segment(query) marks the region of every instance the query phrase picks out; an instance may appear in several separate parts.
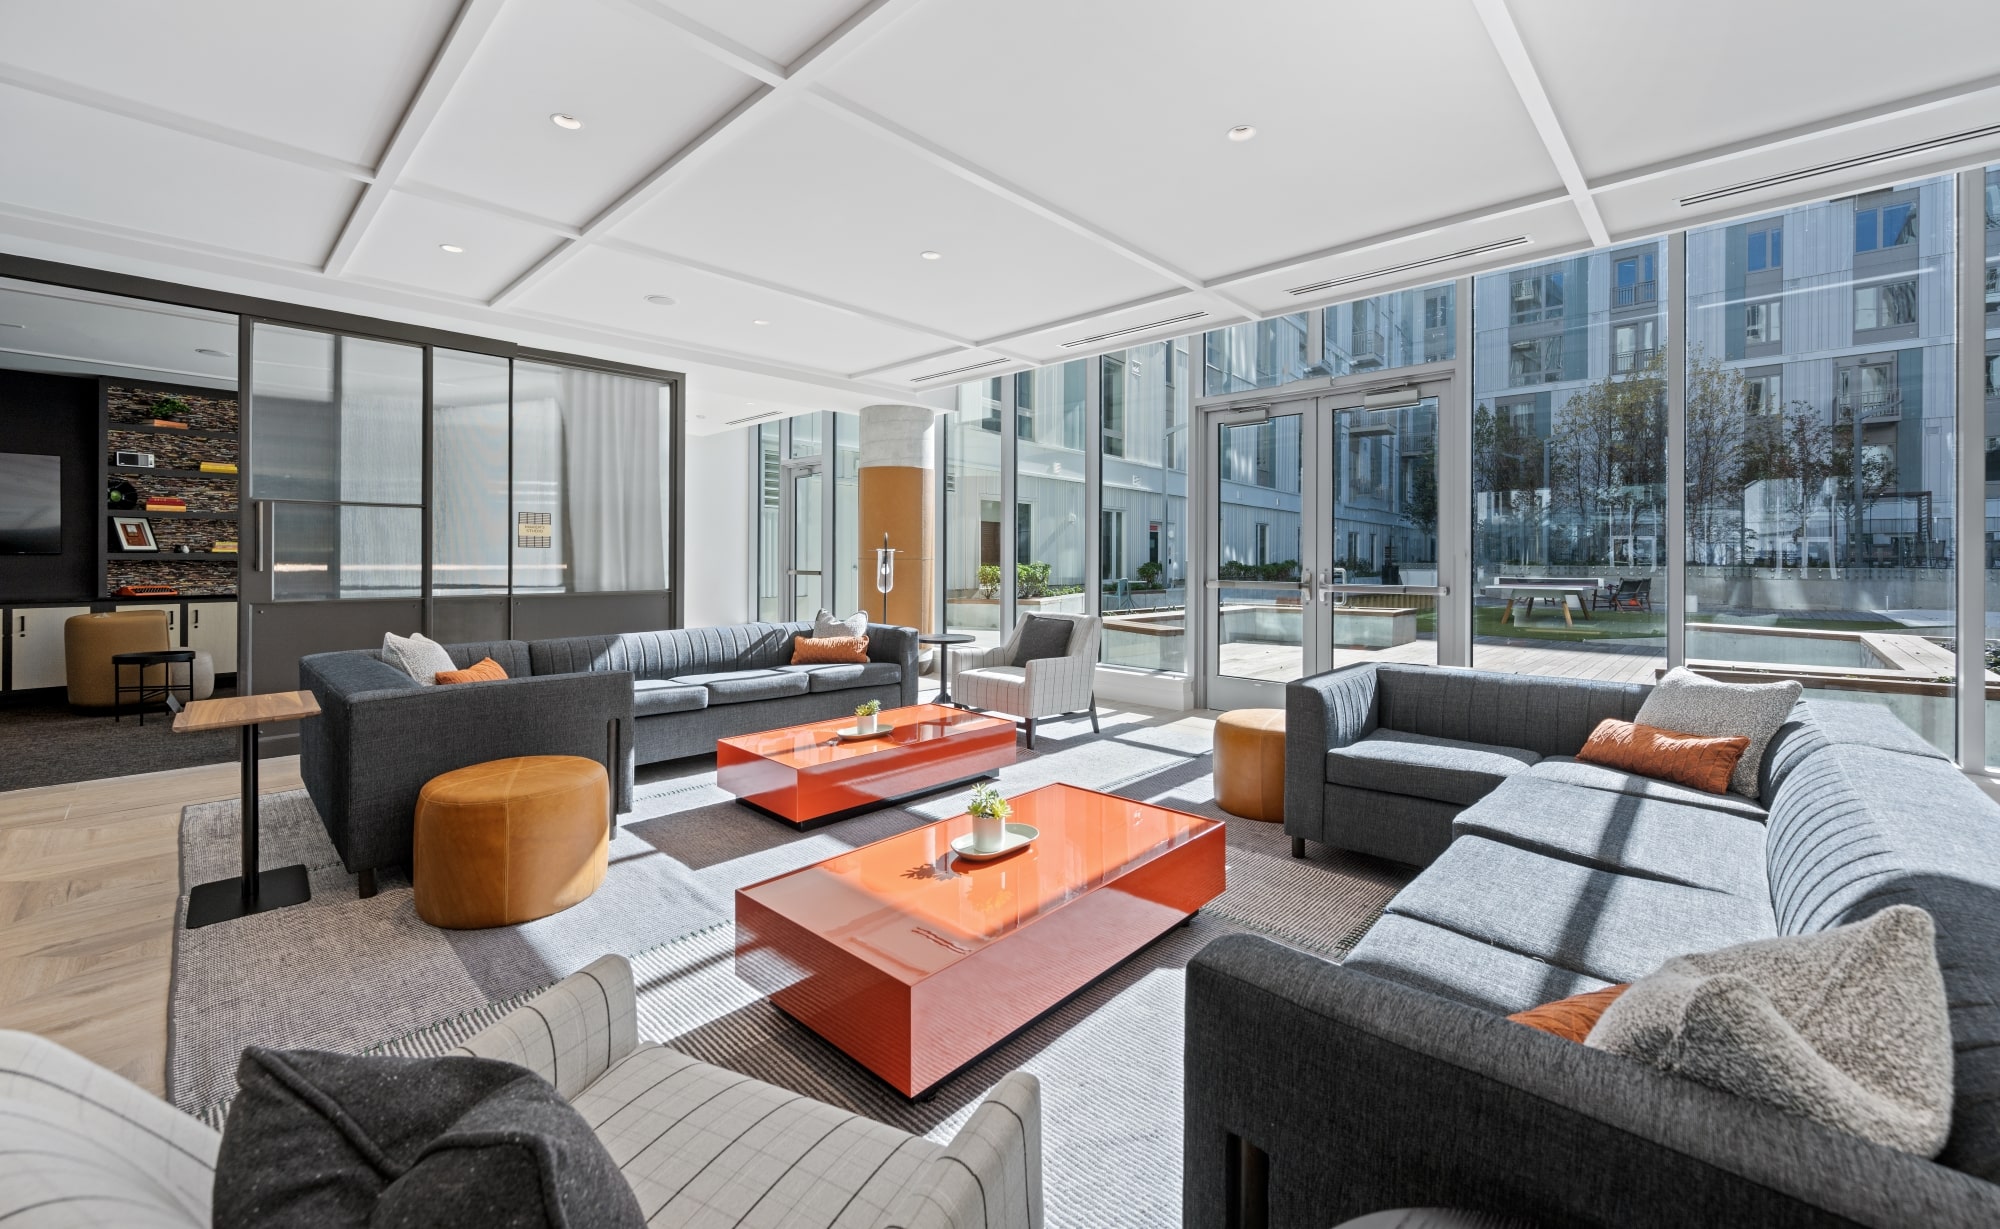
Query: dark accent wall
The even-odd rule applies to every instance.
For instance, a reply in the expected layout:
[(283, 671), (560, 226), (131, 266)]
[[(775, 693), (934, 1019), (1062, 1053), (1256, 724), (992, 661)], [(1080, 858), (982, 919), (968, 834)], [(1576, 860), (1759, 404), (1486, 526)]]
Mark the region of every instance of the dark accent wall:
[(53, 454), (61, 457), (62, 517), (61, 555), (0, 555), (0, 601), (84, 601), (96, 596), (96, 534), (102, 531), (103, 491), (98, 487), (97, 440), (97, 384), (94, 379), (0, 370), (0, 451), (35, 454)]

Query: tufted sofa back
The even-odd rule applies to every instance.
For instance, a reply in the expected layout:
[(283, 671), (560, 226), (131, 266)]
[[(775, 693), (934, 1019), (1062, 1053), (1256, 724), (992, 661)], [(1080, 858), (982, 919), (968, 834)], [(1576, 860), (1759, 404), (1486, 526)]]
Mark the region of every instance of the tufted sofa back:
[(1378, 665), (1375, 726), (1395, 731), (1532, 750), (1542, 755), (1575, 755), (1602, 719), (1632, 720), (1651, 689), (1645, 685), (1502, 674), (1464, 669)]
[(810, 623), (751, 623), (716, 627), (654, 631), (536, 641), (527, 646), (535, 674), (629, 671), (638, 680), (663, 680), (686, 675), (773, 668), (790, 662), (794, 635), (810, 632)]

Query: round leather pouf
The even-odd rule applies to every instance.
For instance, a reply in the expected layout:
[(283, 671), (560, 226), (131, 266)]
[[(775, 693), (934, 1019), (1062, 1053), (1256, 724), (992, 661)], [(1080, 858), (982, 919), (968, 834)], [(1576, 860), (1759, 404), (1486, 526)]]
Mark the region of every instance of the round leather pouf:
[(451, 771), (430, 780), (419, 793), (413, 836), (413, 872), (416, 911), (424, 921), (442, 928), (473, 929), (516, 924), (557, 913), (587, 899), (604, 880), (608, 862), (610, 788), (604, 766), (590, 759), (568, 756), (529, 756), (494, 761)]
[(1214, 731), (1212, 768), (1217, 804), (1227, 813), (1254, 820), (1279, 823), (1283, 818), (1285, 759), (1285, 712), (1280, 709), (1243, 709), (1226, 712), (1217, 720)]

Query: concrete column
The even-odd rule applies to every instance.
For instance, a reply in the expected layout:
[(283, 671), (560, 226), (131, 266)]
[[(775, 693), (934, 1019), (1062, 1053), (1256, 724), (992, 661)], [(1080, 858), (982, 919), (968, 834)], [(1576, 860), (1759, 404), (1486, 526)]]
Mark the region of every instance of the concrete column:
[(895, 585), (887, 600), (887, 623), (935, 631), (932, 596), (936, 582), (937, 540), (936, 528), (935, 411), (922, 406), (885, 405), (867, 406), (860, 411), (860, 439), (857, 484), (857, 556), (860, 576), (859, 597), (871, 620), (882, 620), (883, 602), (874, 585), (876, 552), (887, 533), (889, 546), (897, 551)]

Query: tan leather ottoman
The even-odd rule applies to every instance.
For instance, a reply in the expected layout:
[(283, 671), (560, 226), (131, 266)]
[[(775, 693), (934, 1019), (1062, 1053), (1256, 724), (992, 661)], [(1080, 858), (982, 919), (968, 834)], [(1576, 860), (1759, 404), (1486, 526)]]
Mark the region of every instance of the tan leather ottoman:
[[(112, 709), (115, 705), (115, 676), (111, 659), (117, 653), (167, 650), (173, 647), (166, 610), (150, 608), (76, 615), (64, 621), (65, 667), (68, 703), (76, 707)], [(157, 666), (138, 671), (128, 667), (126, 681), (132, 684), (142, 675), (148, 687), (164, 686), (167, 667)], [(173, 675), (177, 680), (188, 667), (176, 666)]]
[(458, 929), (495, 927), (528, 921), (562, 911), (588, 898), (604, 880), (608, 863), (610, 787), (604, 766), (590, 759), (568, 756), (532, 756), (499, 760), (458, 769), (431, 779), (420, 792), (415, 817), (412, 866), (417, 913), (433, 926)]
[(1212, 763), (1217, 803), (1227, 813), (1250, 819), (1271, 822), (1282, 822), (1285, 778), (1285, 712), (1280, 709), (1243, 709), (1224, 713), (1215, 724)]

